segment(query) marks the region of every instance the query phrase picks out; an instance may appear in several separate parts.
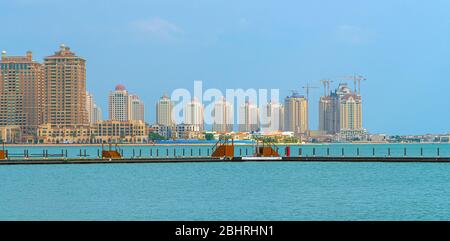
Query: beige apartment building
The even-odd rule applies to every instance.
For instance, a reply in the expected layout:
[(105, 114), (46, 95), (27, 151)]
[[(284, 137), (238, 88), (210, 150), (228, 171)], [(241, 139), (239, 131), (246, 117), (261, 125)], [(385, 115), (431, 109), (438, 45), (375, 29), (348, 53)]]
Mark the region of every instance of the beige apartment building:
[(33, 141), (38, 125), (42, 123), (43, 117), (42, 112), (43, 102), (43, 98), (41, 89), (43, 84), (42, 65), (32, 60), (32, 52), (28, 51), (25, 56), (7, 56), (3, 50), (0, 63), (0, 127), (19, 127), (21, 130), (21, 135), (22, 141), (28, 142)]
[(44, 124), (48, 123), (52, 125), (62, 126), (79, 125), (88, 124), (88, 120), (86, 104), (86, 61), (82, 58), (75, 55), (75, 53), (71, 52), (69, 47), (61, 45), (59, 50), (53, 55), (49, 56), (44, 59), (44, 73), (45, 79), (44, 90)]
[(293, 95), (285, 98), (284, 111), (285, 115), (284, 122), (284, 127), (285, 131), (289, 131), (293, 132), (297, 135), (305, 134), (308, 130), (308, 103), (307, 99), (303, 96), (294, 93)]
[(94, 129), (88, 125), (55, 125), (48, 123), (47, 124), (43, 124), (38, 127), (37, 133), (38, 143), (47, 144), (60, 144), (64, 143), (68, 144), (77, 143), (91, 143), (92, 141)]
[[(43, 64), (33, 61), (31, 52), (27, 52), (26, 56), (7, 56), (5, 51), (2, 52), (0, 64), (0, 119), (1, 137), (7, 142), (32, 142), (36, 141), (40, 143), (88, 143), (111, 142), (139, 143), (146, 142), (148, 138), (148, 129), (146, 124), (143, 120), (144, 116), (144, 107), (142, 101), (136, 96), (125, 96), (123, 112), (124, 119), (109, 121), (101, 121), (101, 110), (95, 103), (93, 96), (86, 92), (86, 61), (72, 52), (68, 46), (61, 45), (59, 50), (52, 55), (45, 58)], [(117, 92), (126, 90), (118, 86)], [(131, 117), (140, 120), (130, 120)]]
[(362, 103), (360, 95), (352, 94), (348, 94), (343, 96), (341, 100), (340, 107), (340, 130), (362, 130)]
[(69, 126), (65, 125), (42, 124), (38, 129), (38, 142), (46, 144), (69, 143), (146, 143), (148, 139), (148, 127), (146, 123), (141, 121), (128, 121), (124, 122), (120, 121), (99, 121), (93, 125), (73, 125)]
[(326, 132), (328, 134), (335, 134), (339, 133), (343, 130), (362, 130), (362, 99), (360, 95), (350, 89), (347, 84), (341, 83), (337, 89), (329, 94), (320, 98), (319, 105), (319, 130)]
[(100, 121), (94, 126), (93, 137), (96, 143), (146, 143), (148, 140), (148, 125), (144, 122), (139, 120), (135, 121), (112, 121)]
[(156, 124), (160, 125), (169, 126), (173, 126), (176, 124), (175, 123), (172, 117), (172, 112), (174, 105), (173, 103), (167, 95), (163, 95), (157, 103), (156, 106)]
[(138, 97), (140, 96), (134, 95), (133, 94), (129, 96), (129, 120), (136, 120), (145, 121), (145, 109), (144, 102)]
[(334, 91), (326, 94), (326, 95), (320, 97), (319, 104), (319, 130), (324, 132), (327, 134), (336, 134), (340, 132), (340, 106), (341, 100), (344, 95), (351, 94), (351, 91), (347, 84), (341, 83), (338, 88)]

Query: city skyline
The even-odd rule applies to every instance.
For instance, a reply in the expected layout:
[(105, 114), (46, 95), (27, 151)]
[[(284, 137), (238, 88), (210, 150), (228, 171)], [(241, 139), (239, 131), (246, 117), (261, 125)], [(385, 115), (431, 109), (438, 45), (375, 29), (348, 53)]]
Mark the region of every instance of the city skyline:
[[(35, 127), (36, 123), (56, 125), (77, 125), (94, 124), (102, 119), (103, 114), (101, 109), (90, 92), (86, 91), (86, 60), (72, 52), (68, 46), (61, 44), (59, 50), (53, 55), (45, 57), (42, 63), (33, 59), (33, 53), (28, 50), (24, 56), (9, 56), (6, 51), (2, 51), (2, 66), (9, 75), (5, 75), (5, 81), (14, 80), (16, 75), (22, 78), (27, 88), (19, 91), (30, 92), (22, 97), (18, 94), (4, 95), (6, 103), (12, 98), (21, 105), (13, 106), (3, 106), (8, 109), (13, 108), (23, 110), (14, 112), (16, 116), (14, 120), (23, 128)], [(353, 86), (349, 86), (346, 81), (320, 80), (324, 85), (324, 95), (319, 97), (318, 110), (318, 129), (310, 128), (310, 105), (315, 101), (300, 94), (294, 89), (292, 95), (285, 98), (285, 104), (281, 105), (284, 115), (278, 117), (277, 123), (283, 121), (281, 130), (302, 134), (316, 130), (332, 135), (339, 134), (339, 130), (350, 131), (350, 136), (359, 135), (365, 135), (367, 132), (363, 125), (361, 90), (361, 81), (366, 79), (360, 75), (346, 76), (344, 80), (353, 80)], [(236, 131), (243, 132), (256, 132), (264, 129), (260, 122), (260, 107), (255, 106), (251, 112), (255, 112), (250, 114), (248, 108), (254, 106), (246, 100), (245, 105), (235, 106), (231, 103), (224, 102), (231, 106), (225, 110), (217, 112), (226, 123), (222, 127), (214, 122), (210, 128), (205, 128), (204, 123), (199, 123), (199, 118), (203, 122), (203, 103), (198, 103), (202, 110), (195, 110), (194, 116), (185, 116), (182, 122), (171, 120), (168, 113), (172, 112), (174, 102), (165, 93), (157, 103), (155, 120), (144, 119), (144, 103), (138, 95), (129, 93), (122, 84), (117, 84), (114, 91), (109, 91), (108, 105), (109, 121), (128, 121), (139, 120), (152, 124), (171, 126), (182, 124), (193, 124), (198, 126), (196, 131), (207, 130), (226, 132)], [(303, 87), (308, 97), (310, 93), (310, 89), (319, 88), (308, 83)], [(165, 115), (161, 117), (161, 102), (171, 102), (170, 106), (163, 107)], [(333, 93), (330, 88), (332, 82), (338, 82), (338, 87)], [(63, 95), (67, 99), (69, 106), (61, 105), (61, 99)], [(25, 135), (34, 136), (33, 132), (23, 131)], [(10, 88), (12, 82), (5, 82), (5, 88)], [(64, 90), (64, 95), (54, 91), (59, 89)], [(184, 112), (188, 111), (189, 105), (184, 105)], [(249, 119), (255, 120), (257, 123), (249, 123)], [(214, 110), (220, 102), (215, 101)], [(293, 112), (299, 112), (294, 116), (290, 116)], [(72, 84), (70, 88), (66, 88), (68, 83)], [(2, 119), (9, 122), (10, 117)], [(194, 97), (191, 102), (198, 102)], [(278, 102), (280, 99), (268, 100)], [(28, 100), (32, 95), (35, 99)], [(219, 114), (225, 111), (225, 116)], [(37, 91), (41, 88), (46, 91)], [(34, 80), (27, 84), (29, 80)], [(287, 107), (288, 111), (283, 110)]]
[[(0, 18), (4, 23), (14, 19), (14, 24), (3, 26), (0, 50), (7, 50), (9, 55), (22, 55), (28, 48), (32, 50), (36, 59), (43, 59), (57, 44), (64, 43), (76, 49), (77, 54), (88, 60), (87, 79), (87, 89), (94, 93), (103, 111), (107, 110), (107, 93), (102, 92), (104, 86), (125, 83), (130, 90), (146, 89), (140, 96), (146, 105), (147, 120), (153, 120), (155, 114), (151, 109), (161, 94), (176, 88), (189, 86), (191, 81), (199, 79), (205, 81), (206, 88), (250, 88), (256, 86), (268, 88), (282, 87), (284, 97), (293, 88), (300, 90), (305, 83), (326, 78), (337, 79), (348, 74), (363, 73), (369, 79), (362, 87), (365, 109), (364, 122), (367, 129), (377, 133), (403, 134), (448, 132), (448, 125), (440, 120), (449, 118), (450, 114), (435, 108), (436, 103), (447, 103), (449, 98), (445, 90), (450, 88), (448, 62), (450, 36), (446, 33), (450, 25), (447, 15), (450, 5), (449, 1), (410, 2), (375, 1), (371, 2), (351, 1), (316, 1), (312, 2), (288, 1), (283, 4), (276, 2), (217, 2), (213, 5), (207, 1), (126, 1), (80, 1), (75, 5), (68, 1), (9, 1), (2, 4), (3, 12)], [(317, 103), (310, 103), (311, 129), (318, 129)], [(312, 90), (311, 99), (317, 99), (322, 91)], [(152, 87), (164, 82), (164, 88), (156, 90)], [(53, 20), (62, 17), (64, 22)], [(102, 12), (102, 17), (98, 18), (98, 12)]]
[[(8, 63), (19, 63), (19, 68), (24, 61), (30, 65), (38, 65), (33, 69), (38, 69), (39, 73), (33, 75), (32, 83), (28, 84), (33, 87), (31, 96), (37, 95), (35, 111), (35, 119), (40, 119), (31, 126), (36, 126), (36, 123), (58, 125), (63, 124), (67, 125), (74, 124), (95, 124), (98, 120), (102, 120), (103, 115), (102, 110), (94, 99), (94, 95), (88, 91), (85, 91), (87, 83), (86, 76), (86, 60), (74, 54), (66, 44), (61, 44), (59, 50), (53, 55), (45, 57), (42, 64), (34, 60), (32, 51), (27, 51), (25, 56), (8, 56), (6, 51), (2, 51), (2, 59), (4, 66), (9, 68)], [(170, 126), (183, 123), (192, 124), (189, 115), (189, 103), (184, 106), (184, 113), (188, 112), (182, 121), (176, 121), (169, 116), (173, 109), (175, 101), (165, 94), (157, 101), (155, 119), (149, 121), (144, 118), (144, 102), (140, 100), (139, 96), (128, 92), (123, 84), (118, 84), (113, 91), (109, 91), (108, 101), (108, 120), (115, 121), (122, 121), (141, 120), (149, 123)], [(260, 111), (258, 106), (254, 106), (247, 100), (244, 105), (234, 106), (225, 100), (225, 96), (221, 96), (222, 100), (229, 106), (226, 111), (226, 115), (221, 114), (222, 111), (216, 106), (220, 104), (220, 100), (214, 102), (214, 109), (218, 109), (219, 117), (215, 117), (215, 111), (213, 111), (213, 122), (210, 130), (217, 131), (228, 132), (232, 131), (255, 132), (263, 129), (260, 122)], [(297, 133), (305, 133), (310, 130), (310, 112), (309, 107), (313, 101), (310, 101), (309, 94), (310, 88), (318, 88), (308, 83), (304, 88), (308, 97), (299, 94), (296, 90), (292, 90), (292, 95), (286, 96), (284, 105), (281, 105), (282, 108), (289, 105), (289, 99), (303, 98), (303, 107), (294, 107), (295, 111), (299, 110), (298, 116), (294, 117), (289, 122), (289, 117), (279, 116), (277, 122), (284, 121), (278, 125), (285, 126), (292, 126), (285, 128), (280, 128), (280, 130), (288, 130)], [(78, 109), (85, 109), (85, 112), (81, 111), (72, 111), (73, 105), (69, 107), (70, 111), (50, 111), (51, 108), (66, 108), (57, 103), (62, 101), (61, 97), (67, 94), (61, 95), (52, 90), (61, 90), (68, 91), (69, 103), (76, 103)], [(319, 128), (316, 130), (321, 130), (331, 134), (335, 134), (339, 131), (330, 132), (320, 127), (323, 121), (320, 116), (322, 110), (321, 101), (327, 95), (319, 97)], [(75, 79), (74, 86), (68, 89), (61, 87), (66, 85), (64, 78)], [(354, 82), (354, 90), (360, 92), (360, 81), (356, 86), (356, 79)], [(64, 117), (66, 112), (81, 115), (81, 117), (73, 118), (77, 115)], [(277, 103), (284, 99), (278, 97), (278, 99), (270, 99), (267, 101)], [(329, 91), (331, 81), (329, 80), (328, 86), (324, 86), (324, 91)], [(294, 126), (293, 122), (301, 122), (302, 127)], [(199, 125), (200, 129), (204, 129), (204, 123), (193, 123)], [(49, 113), (63, 113), (54, 117), (49, 115)], [(80, 90), (77, 95), (72, 95), (73, 90)], [(362, 129), (361, 120), (359, 120), (359, 125), (356, 129)], [(339, 83), (338, 90), (342, 85), (347, 86), (347, 83)], [(242, 108), (254, 108), (251, 112)], [(264, 118), (271, 116), (270, 112), (265, 114)], [(248, 123), (250, 118), (257, 123)], [(49, 84), (53, 84), (61, 85), (57, 88)], [(217, 119), (225, 119), (218, 121), (223, 123), (216, 124)], [(60, 62), (67, 65), (59, 67)], [(39, 91), (39, 87), (47, 90), (45, 91)], [(191, 102), (198, 102), (195, 97)], [(197, 122), (199, 113), (195, 113), (196, 116)], [(29, 123), (28, 117), (23, 120)], [(18, 94), (14, 98), (22, 98)], [(50, 94), (55, 96), (50, 100)], [(203, 110), (203, 102), (197, 104), (201, 105)], [(228, 127), (218, 127), (223, 124)], [(47, 103), (54, 103), (55, 107)], [(165, 107), (165, 103), (172, 103)], [(26, 112), (25, 109), (17, 113)], [(254, 101), (263, 101), (258, 98)], [(27, 127), (30, 125), (18, 124)], [(360, 76), (356, 76), (347, 78), (356, 78)], [(6, 81), (9, 76), (5, 75)], [(26, 109), (33, 109), (30, 107), (26, 107)], [(63, 118), (62, 122), (58, 119)], [(291, 113), (286, 112), (288, 116)], [(18, 99), (17, 102), (22, 103)], [(25, 71), (30, 71), (24, 68)], [(38, 114), (42, 116), (37, 117)]]

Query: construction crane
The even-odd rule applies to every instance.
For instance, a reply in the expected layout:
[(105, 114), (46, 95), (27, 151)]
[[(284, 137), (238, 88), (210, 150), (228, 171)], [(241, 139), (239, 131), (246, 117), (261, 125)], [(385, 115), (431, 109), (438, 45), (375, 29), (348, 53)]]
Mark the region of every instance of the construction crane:
[(328, 79), (324, 79), (319, 81), (323, 84), (324, 88), (324, 96), (326, 96), (330, 95), (330, 85), (333, 81)]
[(299, 92), (295, 89), (291, 89), (292, 95), (292, 96), (296, 97), (294, 96), (299, 96)]
[(360, 82), (367, 79), (360, 75), (354, 75), (352, 76), (348, 76), (343, 78), (343, 79), (348, 80), (353, 80), (354, 84), (354, 92), (360, 94)]
[[(312, 87), (308, 81), (306, 85), (307, 86), (302, 86), (302, 88), (306, 90), (306, 97), (307, 107), (308, 105), (307, 110), (308, 113), (309, 111), (309, 94), (311, 89), (315, 89), (319, 87), (313, 86)], [(308, 117), (306, 122), (307, 130), (308, 132), (309, 130), (309, 121)], [(309, 113), (308, 114), (309, 116)]]
[(306, 84), (306, 86), (301, 87), (306, 90), (306, 95), (307, 101), (309, 101), (309, 97), (310, 89), (314, 89), (319, 88), (315, 86), (311, 86), (309, 82)]

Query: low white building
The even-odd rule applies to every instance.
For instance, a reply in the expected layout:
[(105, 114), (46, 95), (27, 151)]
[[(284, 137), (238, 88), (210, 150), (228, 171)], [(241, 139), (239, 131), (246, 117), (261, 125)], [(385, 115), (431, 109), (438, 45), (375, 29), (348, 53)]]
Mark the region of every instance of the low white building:
[(336, 136), (337, 141), (342, 142), (362, 141), (367, 141), (369, 137), (368, 133), (367, 132), (365, 129), (341, 129), (341, 130)]

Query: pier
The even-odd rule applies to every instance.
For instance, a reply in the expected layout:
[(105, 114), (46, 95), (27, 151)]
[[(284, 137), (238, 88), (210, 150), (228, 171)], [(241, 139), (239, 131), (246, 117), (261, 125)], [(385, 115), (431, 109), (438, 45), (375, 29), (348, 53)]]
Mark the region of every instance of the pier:
[(50, 159), (34, 158), (24, 159), (0, 160), (0, 165), (46, 165), (69, 164), (127, 164), (150, 163), (199, 163), (226, 162), (230, 163), (237, 162), (374, 162), (397, 163), (409, 163), (413, 162), (418, 163), (450, 163), (450, 158), (446, 157), (281, 157), (277, 158), (269, 157), (235, 157), (230, 159), (226, 158), (200, 157), (195, 157), (193, 158), (187, 157), (185, 158), (133, 158), (111, 159), (87, 158), (88, 159), (70, 158), (54, 158)]
[(292, 147), (288, 146), (283, 147), (263, 141), (251, 146), (236, 146), (233, 140), (229, 139), (219, 140), (214, 146), (201, 148), (197, 146), (187, 147), (161, 147), (157, 148), (151, 147), (131, 149), (124, 153), (124, 149), (118, 145), (106, 144), (98, 148), (84, 149), (72, 149), (68, 156), (68, 149), (42, 149), (36, 150), (12, 148), (8, 150), (4, 144), (0, 148), (0, 165), (40, 165), (63, 164), (105, 164), (136, 163), (197, 163), (220, 162), (368, 162), (405, 163), (409, 162), (424, 163), (430, 162), (450, 163), (450, 157), (447, 150), (444, 154), (439, 146), (429, 149), (426, 154), (424, 148), (408, 149), (406, 147), (396, 148), (388, 146), (383, 149), (374, 147), (366, 148), (355, 146), (334, 148), (332, 153), (329, 146), (317, 147), (310, 147), (308, 153), (303, 146)]

